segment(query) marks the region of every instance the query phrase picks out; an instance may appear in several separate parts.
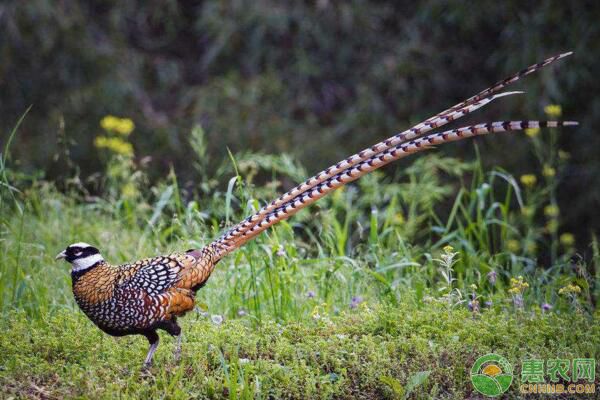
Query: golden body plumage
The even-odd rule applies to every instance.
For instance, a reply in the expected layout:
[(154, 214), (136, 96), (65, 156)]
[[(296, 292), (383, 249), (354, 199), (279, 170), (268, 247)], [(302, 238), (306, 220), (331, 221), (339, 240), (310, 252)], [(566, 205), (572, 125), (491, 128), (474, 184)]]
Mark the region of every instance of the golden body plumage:
[(194, 308), (194, 293), (208, 278), (215, 266), (209, 250), (194, 251), (183, 254), (173, 254), (140, 260), (134, 263), (115, 266), (102, 262), (91, 270), (80, 276), (73, 274), (73, 293), (78, 304), (87, 316), (104, 331), (113, 334), (141, 333), (184, 314)]

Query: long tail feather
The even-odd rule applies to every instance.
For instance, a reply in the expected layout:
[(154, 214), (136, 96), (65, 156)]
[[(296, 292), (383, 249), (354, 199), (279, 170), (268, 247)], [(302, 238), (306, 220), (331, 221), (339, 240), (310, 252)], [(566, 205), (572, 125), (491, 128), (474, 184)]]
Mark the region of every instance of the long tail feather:
[(245, 232), (233, 243), (226, 247), (222, 247), (223, 255), (229, 253), (271, 226), (290, 217), (301, 209), (315, 202), (331, 192), (348, 183), (358, 179), (366, 174), (391, 162), (407, 156), (430, 148), (436, 145), (464, 139), (475, 136), (499, 132), (523, 130), (529, 128), (575, 126), (578, 122), (570, 121), (500, 121), (469, 126), (432, 134), (405, 143), (399, 144), (353, 166), (329, 178), (315, 186), (310, 190), (270, 212), (261, 221)]
[(441, 113), (442, 114), (448, 111), (463, 107), (468, 104), (471, 104), (500, 91), (509, 85), (530, 74), (554, 62), (573, 54), (574, 52), (570, 51), (553, 56), (530, 66), (504, 79), (466, 100)]
[(519, 91), (501, 93), (485, 98), (452, 111), (447, 110), (405, 131), (395, 135), (343, 160), (324, 170), (293, 188), (232, 228), (221, 237), (219, 241), (227, 243), (232, 241), (256, 224), (262, 218), (273, 210), (298, 196), (334, 175), (368, 158), (400, 143), (414, 138), (473, 112), (498, 98), (510, 95), (524, 93)]
[(428, 119), (405, 131), (393, 136), (343, 160), (312, 177), (292, 189), (262, 208), (257, 212), (234, 226), (213, 243), (220, 248), (227, 248), (246, 232), (266, 217), (269, 213), (299, 196), (337, 174), (353, 166), (401, 143), (415, 138), (444, 125), (478, 109), (501, 97), (522, 92), (510, 92), (494, 94), (523, 77), (539, 69), (571, 54), (570, 52), (560, 54), (533, 65), (501, 81), (466, 100)]

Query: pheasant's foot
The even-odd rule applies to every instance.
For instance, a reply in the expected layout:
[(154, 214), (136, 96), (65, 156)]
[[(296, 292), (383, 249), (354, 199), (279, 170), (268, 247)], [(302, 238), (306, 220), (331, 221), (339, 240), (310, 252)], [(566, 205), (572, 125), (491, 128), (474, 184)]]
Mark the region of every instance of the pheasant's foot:
[(153, 356), (158, 346), (159, 341), (158, 340), (158, 335), (155, 334), (156, 340), (152, 341), (148, 352), (143, 365), (143, 370), (146, 370), (151, 367), (152, 363)]

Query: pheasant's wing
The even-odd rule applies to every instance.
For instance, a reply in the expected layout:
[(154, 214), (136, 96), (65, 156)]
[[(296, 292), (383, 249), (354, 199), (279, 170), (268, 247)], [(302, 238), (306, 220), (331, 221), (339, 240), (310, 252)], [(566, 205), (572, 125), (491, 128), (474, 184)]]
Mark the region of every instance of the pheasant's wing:
[(213, 259), (215, 254), (209, 248), (191, 251), (184, 254), (178, 253), (140, 260), (135, 263), (122, 266), (119, 279), (119, 286), (140, 289), (150, 295), (157, 295), (165, 292), (171, 288), (184, 289), (194, 291), (208, 279), (217, 261)]
[(118, 288), (125, 293), (137, 293), (148, 301), (153, 315), (152, 320), (159, 320), (170, 319), (175, 315), (180, 315), (194, 308), (194, 290), (201, 284), (205, 282), (210, 273), (206, 273), (208, 260), (196, 257), (192, 254), (182, 254), (177, 253), (168, 255), (140, 260), (133, 264), (121, 266)]
[(179, 280), (183, 266), (180, 259), (177, 255), (168, 255), (140, 260), (135, 263), (122, 266), (119, 281), (119, 286), (123, 288), (129, 288), (137, 290), (141, 290), (149, 295), (157, 295), (163, 293), (168, 289), (176, 285)]

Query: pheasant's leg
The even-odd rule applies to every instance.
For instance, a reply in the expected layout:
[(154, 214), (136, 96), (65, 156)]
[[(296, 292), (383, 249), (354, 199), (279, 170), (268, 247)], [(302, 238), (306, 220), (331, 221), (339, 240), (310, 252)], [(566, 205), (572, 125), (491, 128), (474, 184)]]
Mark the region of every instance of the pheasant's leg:
[(172, 317), (172, 319), (165, 324), (164, 329), (171, 335), (177, 338), (176, 343), (174, 354), (175, 361), (178, 362), (180, 358), (181, 354), (181, 340), (182, 336), (181, 332), (181, 328), (176, 321), (176, 317)]
[(144, 363), (143, 367), (144, 369), (149, 368), (152, 364), (152, 359), (155, 352), (158, 346), (159, 342), (159, 337), (156, 331), (151, 331), (153, 332), (150, 332), (145, 335), (150, 343), (150, 347), (145, 360)]
[(174, 356), (175, 362), (179, 362), (181, 355), (181, 346), (182, 334), (180, 333), (177, 337), (176, 347), (175, 349)]

